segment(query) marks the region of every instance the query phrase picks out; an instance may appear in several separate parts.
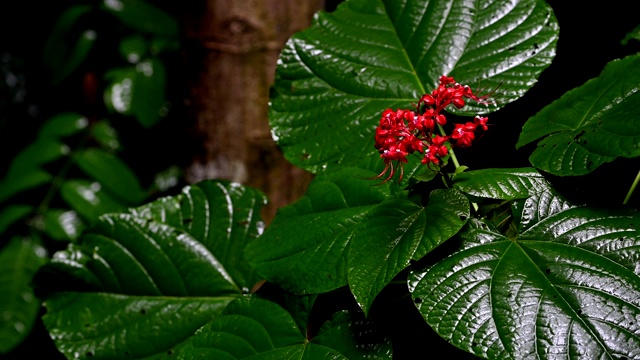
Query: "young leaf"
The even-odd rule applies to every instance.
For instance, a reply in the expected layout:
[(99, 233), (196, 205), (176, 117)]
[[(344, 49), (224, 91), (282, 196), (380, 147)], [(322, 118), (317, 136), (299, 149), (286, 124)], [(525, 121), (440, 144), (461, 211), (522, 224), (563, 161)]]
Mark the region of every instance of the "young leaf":
[(47, 293), (56, 293), (46, 299), (47, 314), (43, 319), (59, 350), (68, 357), (114, 359), (128, 356), (137, 357), (166, 355), (219, 313), (228, 303), (246, 291), (246, 283), (256, 278), (252, 271), (242, 258), (242, 248), (257, 235), (261, 222), (257, 215), (264, 202), (264, 194), (226, 182), (207, 181), (185, 188), (181, 195), (163, 198), (125, 213), (103, 215), (89, 232), (85, 233), (78, 242), (55, 254), (52, 263), (40, 270), (37, 285)]
[[(497, 359), (545, 358), (560, 357), (571, 359), (586, 358), (638, 358), (640, 354), (640, 274), (637, 263), (640, 240), (640, 213), (633, 210), (610, 211), (585, 207), (560, 207), (547, 212), (513, 239), (507, 238), (479, 220), (473, 220), (462, 234), (461, 250), (427, 269), (410, 274), (409, 286), (418, 310), (434, 330), (457, 347), (481, 357)], [(523, 219), (527, 217), (522, 213), (518, 218)]]
[[(289, 162), (317, 174), (338, 166), (356, 166), (379, 172), (382, 164), (373, 145), (374, 131), (381, 114), (386, 108), (409, 108), (423, 95), (437, 86), (439, 77), (444, 74), (454, 76), (459, 82), (489, 91), (501, 85), (500, 102), (487, 107), (469, 105), (458, 112), (475, 114), (494, 110), (520, 97), (535, 83), (538, 76), (552, 61), (558, 36), (558, 25), (551, 9), (543, 0), (523, 0), (512, 2), (477, 0), (452, 1), (444, 0), (427, 1), (423, 0), (347, 0), (334, 12), (317, 14), (310, 28), (296, 34), (288, 41), (280, 57), (270, 109), (270, 122), (273, 133)], [(420, 162), (417, 157), (404, 167), (407, 173), (414, 173)]]
[(2, 317), (0, 324), (0, 354), (7, 353), (22, 342), (29, 334), (37, 318), (40, 307), (40, 301), (36, 298), (30, 285), (32, 277), (41, 265), (46, 262), (47, 251), (35, 240), (14, 237), (0, 251), (0, 301), (0, 313)]
[(610, 62), (598, 77), (590, 80), (581, 86), (568, 92), (559, 99), (546, 107), (525, 123), (516, 147), (521, 147), (541, 137), (547, 136), (537, 146), (529, 161), (537, 168), (559, 176), (571, 176), (588, 174), (604, 163), (612, 161), (618, 157), (630, 158), (640, 156), (640, 121), (639, 114), (640, 95), (638, 91), (640, 80), (640, 55), (636, 54), (628, 57)]

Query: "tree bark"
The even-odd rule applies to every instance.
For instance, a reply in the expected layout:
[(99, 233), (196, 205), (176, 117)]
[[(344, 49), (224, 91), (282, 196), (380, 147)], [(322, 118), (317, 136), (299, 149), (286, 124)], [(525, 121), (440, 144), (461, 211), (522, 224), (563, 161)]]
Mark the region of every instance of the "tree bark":
[(187, 2), (184, 22), (186, 39), (185, 56), (187, 86), (190, 91), (186, 102), (187, 116), (194, 123), (193, 131), (197, 141), (202, 144), (186, 172), (186, 182), (193, 183), (206, 179), (227, 179), (260, 189), (268, 196), (269, 202), (262, 214), (266, 223), (270, 222), (278, 207), (288, 204), (302, 195), (312, 177), (310, 173), (294, 167), (287, 162), (271, 137), (268, 122), (269, 89), (273, 82), (277, 59), (288, 38), (295, 32), (307, 28), (314, 13), (324, 7), (324, 0), (192, 0)]

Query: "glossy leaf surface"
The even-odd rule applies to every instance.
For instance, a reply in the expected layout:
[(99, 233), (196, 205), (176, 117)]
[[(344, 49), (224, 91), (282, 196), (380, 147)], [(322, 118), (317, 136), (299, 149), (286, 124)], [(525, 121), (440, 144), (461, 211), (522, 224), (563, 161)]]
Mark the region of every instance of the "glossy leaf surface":
[(352, 292), (365, 314), (369, 310), (376, 296), (399, 273), (408, 266), (411, 260), (417, 261), (443, 242), (455, 235), (463, 226), (470, 215), (468, 200), (457, 190), (436, 190), (430, 194), (428, 206), (424, 207), (405, 200), (399, 200), (384, 202), (374, 209), (369, 217), (354, 230), (349, 253), (348, 280)]
[(300, 294), (325, 292), (347, 284), (347, 255), (351, 240), (357, 225), (365, 221), (379, 204), (390, 199), (397, 188), (390, 184), (374, 187), (372, 181), (364, 179), (375, 175), (361, 170), (349, 168), (337, 172), (316, 177), (309, 186), (305, 195), (295, 203), (280, 209), (273, 221), (262, 236), (248, 246), (245, 253), (247, 259), (254, 268), (269, 281), (273, 282), (292, 292)]
[(409, 286), (417, 308), (434, 330), (457, 347), (482, 357), (493, 359), (554, 358), (580, 359), (625, 358), (631, 359), (640, 356), (640, 273), (637, 266), (640, 241), (640, 214), (632, 209), (608, 211), (600, 209), (571, 206), (557, 196), (547, 193), (529, 198), (516, 208), (520, 213), (517, 217), (524, 224), (516, 238), (507, 238), (485, 223), (474, 219), (462, 233), (460, 251), (425, 270), (412, 273), (409, 278)]
[(516, 169), (488, 169), (463, 172), (455, 176), (454, 180), (454, 187), (463, 192), (478, 197), (495, 199), (510, 200), (525, 198), (537, 193), (548, 191), (551, 187), (542, 175), (532, 168), (518, 168)]
[(553, 174), (563, 176), (587, 174), (603, 164), (619, 157), (631, 158), (640, 156), (640, 122), (639, 113), (640, 95), (638, 91), (640, 83), (640, 55), (634, 55), (610, 62), (599, 76), (570, 91), (528, 120), (523, 127), (517, 146), (521, 147), (539, 138), (544, 137), (538, 144), (530, 159), (533, 166)]
[[(462, 1), (386, 0), (348, 0), (332, 13), (318, 13), (309, 29), (295, 34), (288, 42), (280, 57), (270, 110), (270, 121), (273, 134), (289, 162), (318, 174), (339, 165), (360, 167), (378, 171), (383, 167), (374, 147), (374, 131), (385, 108), (413, 108), (419, 97), (435, 88), (442, 73), (453, 76), (459, 82), (487, 92), (501, 85), (502, 91), (497, 103), (487, 107), (469, 105), (458, 112), (468, 115), (491, 111), (518, 98), (534, 84), (540, 72), (548, 66), (555, 54), (558, 26), (551, 9), (545, 2), (536, 0), (502, 1), (466, 0)], [(420, 161), (415, 156), (406, 167), (408, 173), (413, 174)]]
[(258, 214), (265, 201), (262, 193), (231, 182), (204, 182), (188, 187), (179, 196), (163, 198), (125, 213), (103, 215), (91, 230), (66, 250), (56, 253), (52, 262), (40, 272), (39, 285), (49, 293), (59, 291), (46, 299), (47, 314), (43, 319), (59, 350), (69, 357), (110, 359), (131, 356), (137, 357), (165, 355), (213, 318), (232, 300), (241, 295), (256, 277), (242, 258), (242, 248), (258, 234), (262, 226)]
[(317, 337), (307, 340), (290, 314), (275, 303), (257, 298), (240, 298), (231, 303), (220, 316), (204, 327), (180, 349), (178, 355), (179, 359), (210, 358), (239, 359), (337, 359), (391, 359), (391, 344), (383, 338), (363, 338), (362, 334), (357, 334), (357, 324), (347, 316), (340, 316), (324, 326)]
[(47, 252), (36, 240), (17, 237), (13, 237), (0, 251), (0, 301), (0, 314), (2, 318), (0, 325), (0, 354), (8, 352), (23, 341), (29, 334), (37, 318), (40, 308), (40, 302), (35, 296), (30, 284), (32, 277), (41, 265), (46, 262)]

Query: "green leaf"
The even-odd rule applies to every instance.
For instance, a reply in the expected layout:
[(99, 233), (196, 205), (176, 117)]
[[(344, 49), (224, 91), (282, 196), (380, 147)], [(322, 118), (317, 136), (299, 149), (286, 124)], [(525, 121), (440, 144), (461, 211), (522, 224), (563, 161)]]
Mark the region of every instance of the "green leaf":
[[(456, 346), (481, 357), (494, 359), (551, 358), (561, 357), (570, 359), (635, 358), (640, 357), (640, 272), (637, 265), (640, 245), (640, 213), (634, 210), (608, 210), (585, 207), (563, 206), (564, 201), (549, 194), (519, 208), (523, 213), (516, 217), (531, 222), (515, 238), (507, 238), (488, 225), (474, 219), (462, 234), (461, 250), (423, 271), (412, 272), (409, 277), (409, 287), (419, 312), (436, 332)], [(534, 217), (531, 212), (537, 212), (541, 216)]]
[(46, 262), (47, 252), (36, 240), (24, 238), (14, 237), (9, 242), (0, 252), (0, 302), (0, 313), (2, 317), (0, 324), (0, 354), (7, 353), (24, 341), (29, 334), (37, 318), (40, 307), (40, 301), (36, 298), (30, 285), (32, 277), (40, 266)]
[(347, 254), (351, 237), (358, 224), (366, 220), (380, 203), (391, 198), (397, 188), (390, 184), (375, 186), (365, 178), (376, 176), (373, 173), (351, 168), (347, 168), (339, 171), (318, 176), (312, 181), (303, 197), (291, 205), (281, 208), (272, 222), (263, 235), (247, 246), (245, 255), (250, 264), (265, 278), (292, 292), (299, 294), (320, 293), (338, 288), (347, 284)]
[[(470, 104), (456, 113), (468, 115), (492, 111), (517, 99), (533, 86), (538, 76), (550, 63), (554, 56), (558, 33), (558, 25), (551, 9), (543, 0), (523, 0), (508, 3), (482, 0), (446, 1), (406, 0), (347, 0), (333, 13), (318, 12), (310, 28), (294, 35), (287, 43), (279, 59), (269, 115), (273, 135), (291, 163), (317, 174), (339, 166), (356, 166), (379, 172), (383, 165), (374, 146), (374, 132), (382, 112), (388, 108), (413, 108), (419, 97), (435, 88), (442, 73), (454, 76), (458, 82), (489, 91), (501, 86), (500, 102), (487, 107)], [(414, 174), (420, 163), (419, 157), (412, 157), (405, 168), (407, 174)]]
[(121, 22), (135, 30), (159, 35), (178, 36), (179, 28), (177, 22), (168, 14), (164, 11), (148, 2), (143, 0), (105, 0), (101, 2), (101, 9), (110, 13), (117, 17)]
[[(291, 315), (275, 303), (254, 297), (238, 298), (228, 306), (222, 314), (200, 330), (177, 354), (180, 359), (208, 358), (243, 359), (247, 358), (256, 359), (347, 359), (345, 353), (349, 355), (348, 359), (391, 359), (390, 342), (385, 342), (359, 339), (355, 339), (353, 327), (357, 325), (348, 316), (340, 316), (324, 326), (318, 336), (309, 340), (304, 337)], [(368, 327), (370, 333), (373, 329)]]
[(5, 178), (0, 181), (0, 202), (2, 202), (14, 195), (23, 191), (37, 187), (47, 183), (52, 179), (52, 176), (46, 171), (38, 169), (34, 169), (24, 173), (19, 176), (13, 176)]
[(97, 33), (93, 30), (89, 29), (83, 32), (78, 38), (73, 47), (65, 59), (64, 63), (60, 69), (54, 73), (53, 80), (52, 80), (54, 84), (60, 83), (77, 69), (87, 57), (92, 49), (97, 37)]
[(633, 40), (640, 41), (640, 25), (639, 25), (625, 35), (625, 37), (621, 40), (621, 44), (623, 45), (627, 45), (629, 41)]
[(174, 344), (182, 342), (219, 313), (235, 297), (172, 297), (132, 296), (103, 293), (59, 293), (44, 301), (48, 312), (43, 318), (45, 325), (58, 348), (67, 358), (86, 359), (109, 359), (138, 358), (155, 354), (169, 352)]
[(184, 189), (181, 195), (163, 198), (125, 213), (101, 215), (92, 228), (66, 250), (55, 253), (52, 262), (40, 271), (37, 283), (45, 292), (55, 294), (46, 299), (47, 314), (43, 319), (59, 350), (68, 357), (109, 359), (127, 357), (149, 357), (160, 358), (169, 355), (200, 328), (211, 320), (232, 300), (246, 291), (245, 284), (257, 278), (242, 256), (243, 247), (256, 236), (262, 226), (258, 215), (266, 200), (260, 192), (228, 182), (206, 181)]
[(102, 120), (97, 122), (92, 126), (91, 130), (91, 134), (96, 141), (106, 149), (113, 151), (120, 150), (121, 146), (118, 136), (116, 131), (107, 120)]
[(45, 64), (53, 71), (54, 77), (62, 80), (64, 72), (69, 70), (68, 59), (70, 50), (68, 45), (69, 43), (68, 36), (72, 29), (84, 15), (91, 12), (91, 7), (87, 5), (74, 5), (67, 8), (57, 19), (44, 47), (43, 55)]
[(92, 224), (96, 222), (99, 216), (106, 213), (122, 211), (126, 208), (126, 205), (113, 198), (113, 196), (106, 192), (103, 187), (99, 182), (93, 182), (82, 179), (71, 179), (64, 182), (59, 190), (62, 197), (69, 205), (74, 210), (81, 216)]
[(599, 166), (620, 157), (630, 158), (640, 156), (640, 130), (638, 113), (640, 112), (640, 94), (638, 90), (640, 82), (640, 55), (633, 55), (609, 63), (598, 77), (590, 80), (581, 86), (570, 91), (546, 107), (526, 122), (516, 146), (521, 147), (541, 137), (546, 137), (537, 146), (530, 158), (532, 165), (539, 169), (556, 175), (565, 176), (584, 175), (594, 170)]
[(142, 36), (138, 35), (134, 35), (132, 36), (126, 37), (120, 42), (119, 51), (122, 57), (130, 63), (134, 64), (139, 62), (142, 58), (146, 56), (149, 46), (146, 40)]
[(75, 157), (78, 167), (105, 187), (109, 192), (117, 197), (119, 201), (131, 205), (139, 204), (146, 198), (147, 194), (142, 188), (137, 178), (131, 169), (120, 159), (102, 150), (95, 148), (88, 148), (78, 152)]
[(469, 201), (457, 190), (436, 190), (430, 194), (428, 206), (423, 207), (406, 200), (393, 200), (384, 202), (374, 209), (369, 217), (358, 225), (357, 229), (353, 231), (348, 259), (348, 282), (354, 297), (366, 314), (369, 310), (376, 296), (399, 273), (408, 266), (411, 260), (418, 260), (459, 231), (470, 216)]
[(85, 225), (75, 211), (59, 209), (48, 209), (42, 219), (41, 230), (45, 232), (52, 239), (60, 241), (75, 241), (82, 233), (84, 231)]
[(464, 193), (478, 197), (507, 200), (511, 200), (528, 197), (534, 194), (549, 191), (550, 185), (541, 174), (532, 168), (517, 168), (513, 169), (488, 169), (463, 172), (456, 175), (454, 179), (454, 187)]
[(60, 138), (76, 134), (87, 127), (89, 123), (88, 119), (79, 113), (69, 112), (55, 115), (46, 121), (40, 128), (38, 132), (38, 138)]
[(31, 205), (17, 204), (7, 206), (0, 210), (0, 234), (4, 233), (11, 225), (20, 220), (24, 218), (35, 210), (35, 207)]
[(164, 65), (157, 59), (149, 59), (138, 63), (133, 67), (114, 69), (107, 73), (106, 78), (110, 83), (104, 94), (105, 103), (110, 110), (121, 114), (135, 116), (140, 124), (147, 128), (154, 125), (160, 120), (165, 102), (165, 87), (166, 77)]
[(260, 217), (260, 210), (266, 203), (266, 197), (260, 191), (233, 183), (221, 181), (215, 182), (202, 182), (195, 186), (189, 186), (184, 188), (179, 198), (173, 197), (160, 199), (147, 205), (131, 210), (132, 214), (142, 218), (163, 222), (186, 232), (201, 242), (216, 255), (216, 257), (242, 290), (247, 293), (260, 279), (244, 258), (244, 247), (254, 241), (264, 230), (264, 224)]

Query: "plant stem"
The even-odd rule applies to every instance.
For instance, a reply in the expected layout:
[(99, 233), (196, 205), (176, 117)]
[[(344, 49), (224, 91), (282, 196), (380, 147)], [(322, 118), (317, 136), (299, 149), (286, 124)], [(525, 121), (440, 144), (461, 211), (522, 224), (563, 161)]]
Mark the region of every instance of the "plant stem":
[(623, 205), (626, 205), (630, 199), (636, 187), (640, 181), (640, 171), (639, 171), (627, 194), (623, 202)]
[[(460, 167), (460, 165), (455, 154), (454, 150), (450, 147), (449, 149), (449, 153), (451, 157), (451, 159), (456, 169)], [(438, 128), (439, 131), (442, 136), (446, 136), (446, 134), (444, 130), (440, 124), (437, 124)], [(475, 212), (477, 212), (479, 209), (478, 205), (474, 202), (470, 202)]]

